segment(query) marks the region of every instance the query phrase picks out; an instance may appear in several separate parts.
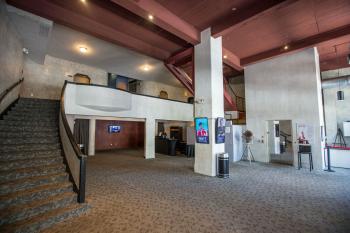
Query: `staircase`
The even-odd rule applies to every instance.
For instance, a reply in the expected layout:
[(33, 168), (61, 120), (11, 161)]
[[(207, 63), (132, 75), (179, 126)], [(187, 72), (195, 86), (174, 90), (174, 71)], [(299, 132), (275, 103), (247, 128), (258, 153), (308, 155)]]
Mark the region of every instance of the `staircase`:
[(77, 216), (88, 209), (88, 204), (77, 204), (77, 195), (73, 190), (73, 184), (69, 181), (69, 177), (62, 153), (58, 128), (59, 101), (20, 98), (18, 102), (0, 122), (0, 232), (36, 232), (73, 216)]

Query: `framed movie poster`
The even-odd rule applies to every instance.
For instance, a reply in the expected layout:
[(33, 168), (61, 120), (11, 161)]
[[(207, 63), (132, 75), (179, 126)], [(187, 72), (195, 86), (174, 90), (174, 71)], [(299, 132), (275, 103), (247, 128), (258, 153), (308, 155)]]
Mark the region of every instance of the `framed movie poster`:
[(225, 126), (226, 122), (225, 118), (220, 117), (216, 119), (215, 136), (216, 144), (226, 143), (225, 142)]
[(195, 118), (195, 124), (196, 142), (198, 143), (209, 144), (209, 131), (208, 122), (208, 118)]

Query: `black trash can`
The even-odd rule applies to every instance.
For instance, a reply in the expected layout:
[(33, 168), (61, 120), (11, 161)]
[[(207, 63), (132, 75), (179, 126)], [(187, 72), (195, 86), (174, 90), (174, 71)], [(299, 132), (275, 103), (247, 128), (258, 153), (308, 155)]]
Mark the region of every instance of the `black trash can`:
[(217, 176), (221, 178), (228, 178), (229, 176), (229, 155), (226, 153), (222, 153), (218, 155), (217, 162), (218, 166), (217, 167)]
[(169, 139), (169, 155), (174, 156), (176, 156), (176, 148), (177, 140), (171, 139)]

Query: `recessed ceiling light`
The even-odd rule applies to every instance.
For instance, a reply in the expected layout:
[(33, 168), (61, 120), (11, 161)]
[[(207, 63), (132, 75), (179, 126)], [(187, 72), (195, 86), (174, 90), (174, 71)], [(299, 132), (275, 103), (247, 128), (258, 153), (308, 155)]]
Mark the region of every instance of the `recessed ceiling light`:
[(85, 47), (79, 47), (79, 51), (82, 53), (87, 53), (88, 49)]
[(223, 58), (226, 59), (227, 59), (227, 55), (224, 55)]
[(148, 19), (152, 21), (154, 18), (155, 17), (151, 14), (149, 14), (148, 17)]
[(284, 50), (288, 50), (289, 48), (288, 44), (287, 46), (286, 44), (283, 48)]
[(87, 1), (85, 0), (79, 0), (84, 3)]
[(235, 7), (234, 7), (230, 10), (235, 11), (238, 9)]
[(139, 68), (142, 68), (140, 69), (146, 72), (150, 71), (152, 68), (153, 67), (147, 64), (145, 64), (143, 65)]

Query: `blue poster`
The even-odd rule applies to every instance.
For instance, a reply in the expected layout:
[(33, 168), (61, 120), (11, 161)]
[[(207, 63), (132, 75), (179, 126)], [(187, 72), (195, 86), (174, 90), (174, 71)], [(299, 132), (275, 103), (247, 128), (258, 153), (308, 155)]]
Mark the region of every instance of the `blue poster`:
[(196, 142), (198, 143), (209, 144), (209, 133), (208, 122), (208, 118), (195, 118), (195, 124), (196, 138)]
[(216, 144), (226, 143), (225, 142), (225, 128), (226, 120), (224, 118), (220, 117), (216, 119), (215, 137)]

